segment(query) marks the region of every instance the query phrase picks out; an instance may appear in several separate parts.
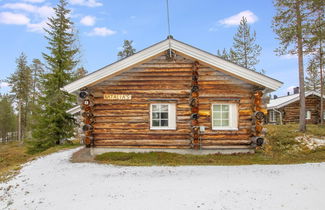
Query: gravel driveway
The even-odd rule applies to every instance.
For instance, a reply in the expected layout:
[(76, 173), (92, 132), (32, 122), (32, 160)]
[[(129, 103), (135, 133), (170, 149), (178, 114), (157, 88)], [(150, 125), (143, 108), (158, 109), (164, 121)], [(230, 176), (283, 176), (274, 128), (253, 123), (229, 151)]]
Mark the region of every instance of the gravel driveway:
[(315, 209), (325, 209), (325, 163), (293, 165), (262, 165), (240, 166), (195, 166), (173, 167), (123, 167), (90, 163), (71, 163), (69, 159), (79, 148), (49, 155), (27, 163), (16, 177), (7, 183), (0, 184), (0, 209), (67, 209), (71, 210), (94, 209), (207, 209)]

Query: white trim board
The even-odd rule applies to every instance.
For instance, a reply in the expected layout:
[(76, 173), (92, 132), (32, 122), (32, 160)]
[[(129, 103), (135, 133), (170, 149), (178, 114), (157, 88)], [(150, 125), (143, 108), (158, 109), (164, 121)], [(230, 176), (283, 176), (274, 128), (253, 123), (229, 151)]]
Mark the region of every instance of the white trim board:
[(257, 72), (250, 70), (206, 52), (181, 42), (174, 39), (167, 39), (149, 47), (133, 55), (121, 60), (111, 64), (65, 86), (62, 89), (70, 93), (77, 91), (82, 88), (88, 86), (101, 80), (120, 71), (124, 70), (132, 66), (136, 65), (169, 49), (169, 46), (178, 53), (186, 55), (194, 59), (216, 68), (219, 70), (238, 78), (249, 82), (256, 85), (264, 87), (272, 91), (277, 90), (283, 83), (272, 78)]

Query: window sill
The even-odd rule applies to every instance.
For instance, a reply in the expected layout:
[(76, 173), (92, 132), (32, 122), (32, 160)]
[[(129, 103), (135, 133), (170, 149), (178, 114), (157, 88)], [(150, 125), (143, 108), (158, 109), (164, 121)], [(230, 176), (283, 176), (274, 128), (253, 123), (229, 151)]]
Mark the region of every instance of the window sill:
[(151, 126), (150, 130), (176, 130), (176, 128), (164, 128), (162, 127), (163, 128), (156, 127), (158, 128), (152, 127)]
[(212, 128), (212, 130), (219, 131), (224, 131), (222, 130), (229, 131), (237, 131), (240, 129), (236, 128)]

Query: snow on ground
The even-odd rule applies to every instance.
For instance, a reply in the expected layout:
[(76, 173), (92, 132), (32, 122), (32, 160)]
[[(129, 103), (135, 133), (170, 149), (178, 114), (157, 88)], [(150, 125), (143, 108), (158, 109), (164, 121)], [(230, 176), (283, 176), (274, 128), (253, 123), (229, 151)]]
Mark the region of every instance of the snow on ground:
[(195, 166), (173, 167), (123, 167), (90, 163), (70, 163), (69, 158), (78, 148), (53, 154), (33, 161), (25, 165), (18, 176), (7, 183), (0, 184), (0, 209), (67, 209), (71, 210), (94, 209), (207, 209), (308, 209), (325, 209), (325, 163), (293, 165), (263, 165), (241, 166)]

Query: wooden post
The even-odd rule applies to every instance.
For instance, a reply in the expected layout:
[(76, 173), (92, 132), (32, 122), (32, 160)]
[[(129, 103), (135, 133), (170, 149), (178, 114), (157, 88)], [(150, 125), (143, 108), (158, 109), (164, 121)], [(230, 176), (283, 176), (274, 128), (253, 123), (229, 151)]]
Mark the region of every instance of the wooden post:
[(199, 124), (198, 120), (199, 116), (199, 90), (198, 81), (199, 73), (198, 75), (199, 64), (196, 60), (193, 64), (192, 71), (191, 91), (190, 99), (191, 113), (191, 137), (192, 141), (191, 144), (193, 149), (198, 149), (200, 148), (199, 137)]

